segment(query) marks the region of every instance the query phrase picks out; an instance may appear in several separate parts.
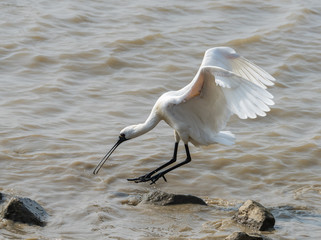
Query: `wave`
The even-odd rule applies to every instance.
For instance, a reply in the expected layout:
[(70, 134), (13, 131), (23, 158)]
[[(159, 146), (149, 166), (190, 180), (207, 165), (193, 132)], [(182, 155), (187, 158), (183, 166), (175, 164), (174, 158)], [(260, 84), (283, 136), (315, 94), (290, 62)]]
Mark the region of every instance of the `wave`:
[(227, 45), (236, 46), (236, 47), (239, 46), (246, 44), (250, 44), (255, 43), (262, 41), (263, 35), (259, 35), (257, 34), (252, 36), (241, 38), (237, 38), (230, 41), (226, 43)]
[(142, 37), (131, 39), (119, 39), (110, 44), (113, 48), (122, 46), (125, 47), (139, 46), (143, 46), (154, 41), (164, 38), (162, 34), (158, 33), (154, 34), (150, 34)]

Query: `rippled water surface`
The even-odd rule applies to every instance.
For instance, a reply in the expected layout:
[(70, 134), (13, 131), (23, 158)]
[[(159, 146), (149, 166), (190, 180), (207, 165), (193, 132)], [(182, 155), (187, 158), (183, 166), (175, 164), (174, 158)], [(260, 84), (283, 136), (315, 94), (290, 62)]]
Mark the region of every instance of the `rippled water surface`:
[[(321, 5), (319, 0), (301, 1), (254, 1), (249, 0), (203, 1), (74, 1), (26, 1), (19, 0), (0, 2), (0, 135), (0, 192), (32, 198), (39, 202), (51, 215), (45, 228), (33, 227), (4, 220), (0, 222), (0, 239), (220, 239), (240, 229), (229, 220), (242, 201), (249, 199), (256, 200), (271, 209), (276, 219), (275, 231), (264, 234), (274, 239), (318, 239), (321, 235), (321, 77), (320, 73), (321, 65)], [(232, 146), (217, 145), (201, 149), (190, 146), (193, 162), (168, 174), (166, 184), (161, 178), (156, 185), (128, 183), (126, 178), (139, 176), (171, 159), (174, 143), (172, 129), (163, 123), (144, 136), (122, 144), (97, 176), (91, 171), (109, 148), (114, 144), (121, 128), (144, 121), (156, 100), (164, 92), (181, 88), (191, 81), (201, 62), (205, 49), (217, 46), (230, 46), (274, 76), (278, 82), (269, 90), (275, 97), (275, 105), (265, 118), (242, 120), (232, 117), (226, 128), (237, 136), (236, 144)], [(156, 189), (173, 193), (194, 194), (207, 200), (209, 207), (191, 206), (159, 207), (132, 204), (132, 199)], [(180, 161), (186, 156), (181, 145), (179, 151)]]

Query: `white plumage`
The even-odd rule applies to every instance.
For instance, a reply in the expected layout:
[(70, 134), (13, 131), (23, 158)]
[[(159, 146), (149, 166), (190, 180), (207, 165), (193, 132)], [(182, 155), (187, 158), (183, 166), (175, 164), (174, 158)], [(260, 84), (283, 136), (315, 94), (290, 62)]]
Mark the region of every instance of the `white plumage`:
[[(141, 182), (150, 181), (154, 184), (161, 176), (165, 179), (164, 175), (168, 172), (190, 161), (191, 160), (188, 148), (188, 141), (197, 146), (218, 143), (229, 145), (234, 144), (234, 135), (226, 131), (222, 131), (231, 115), (236, 114), (240, 119), (253, 118), (260, 116), (265, 116), (270, 109), (269, 106), (274, 104), (272, 95), (266, 90), (266, 86), (271, 86), (275, 80), (272, 76), (259, 67), (243, 57), (237, 54), (234, 49), (227, 47), (218, 47), (209, 49), (205, 53), (204, 58), (198, 71), (193, 80), (185, 87), (177, 91), (171, 91), (163, 94), (156, 102), (147, 120), (141, 124), (129, 126), (125, 128), (121, 131), (119, 140), (109, 153), (107, 153), (93, 173), (97, 173), (100, 168), (120, 143), (126, 140), (134, 138), (143, 134), (151, 130), (157, 125), (159, 121), (163, 120), (174, 129), (175, 137), (175, 146), (173, 159), (150, 173), (138, 178), (128, 179), (137, 182)], [(176, 160), (177, 146), (180, 140), (184, 141), (187, 157), (185, 161), (155, 175), (154, 174), (171, 163)]]

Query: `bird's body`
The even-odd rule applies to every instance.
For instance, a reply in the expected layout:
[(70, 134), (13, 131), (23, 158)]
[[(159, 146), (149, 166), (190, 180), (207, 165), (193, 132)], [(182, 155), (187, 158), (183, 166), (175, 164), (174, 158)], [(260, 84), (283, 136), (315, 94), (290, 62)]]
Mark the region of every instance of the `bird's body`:
[[(118, 145), (111, 150), (96, 168), (94, 173), (97, 173), (100, 168), (110, 155), (115, 148), (123, 141), (137, 137), (151, 130), (162, 120), (174, 129), (175, 145), (173, 159), (150, 173), (138, 178), (128, 179), (138, 182), (152, 181), (154, 184), (161, 176), (165, 179), (164, 175), (168, 172), (190, 161), (191, 159), (188, 148), (188, 141), (197, 146), (219, 143), (227, 145), (233, 144), (235, 139), (233, 134), (226, 131), (222, 131), (231, 115), (235, 114), (242, 119), (251, 118), (255, 118), (258, 116), (265, 116), (270, 109), (267, 105), (273, 105), (272, 96), (266, 89), (266, 85), (271, 86), (275, 80), (272, 76), (246, 59), (238, 55), (232, 48), (226, 47), (211, 48), (206, 51), (201, 65), (197, 73), (192, 81), (188, 85), (177, 91), (172, 91), (164, 93), (156, 102), (149, 116), (145, 122), (141, 124), (128, 126), (120, 132), (120, 139)], [(175, 161), (177, 152), (177, 147), (180, 140), (184, 142), (186, 150), (187, 158), (184, 162), (158, 174), (154, 175), (157, 172)]]

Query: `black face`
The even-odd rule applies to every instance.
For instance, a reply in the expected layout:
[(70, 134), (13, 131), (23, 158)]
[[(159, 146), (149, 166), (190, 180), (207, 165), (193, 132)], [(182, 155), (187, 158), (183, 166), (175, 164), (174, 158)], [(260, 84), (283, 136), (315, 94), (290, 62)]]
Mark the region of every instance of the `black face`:
[(123, 142), (124, 141), (128, 140), (127, 138), (126, 140), (125, 134), (120, 134), (119, 139), (119, 141)]

